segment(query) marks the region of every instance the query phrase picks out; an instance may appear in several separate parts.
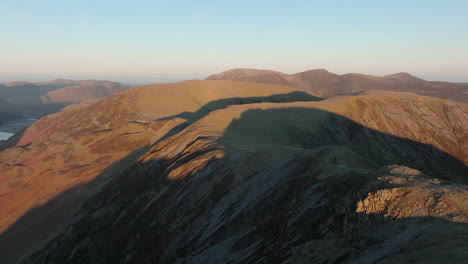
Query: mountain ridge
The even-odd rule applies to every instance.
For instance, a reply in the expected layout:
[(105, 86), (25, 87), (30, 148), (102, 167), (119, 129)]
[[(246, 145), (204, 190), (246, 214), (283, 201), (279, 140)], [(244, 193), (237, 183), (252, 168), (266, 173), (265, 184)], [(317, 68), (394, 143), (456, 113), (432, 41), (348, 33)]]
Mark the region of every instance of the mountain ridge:
[(330, 97), (341, 94), (353, 93), (376, 89), (383, 90), (405, 92), (411, 92), (423, 95), (431, 96), (468, 103), (468, 85), (460, 83), (455, 83), (432, 81), (427, 81), (403, 72), (383, 76), (383, 77), (353, 73), (340, 75), (332, 73), (324, 69), (319, 69), (306, 71), (293, 74), (287, 74), (275, 71), (237, 68), (229, 70), (216, 74), (208, 76), (206, 80), (228, 80), (265, 83), (278, 84), (290, 86), (302, 89), (320, 97)]
[(58, 79), (54, 80), (41, 82), (30, 82), (22, 81), (0, 84), (0, 99), (8, 102), (10, 106), (8, 112), (14, 113), (17, 117), (34, 115), (35, 116), (42, 116), (46, 114), (53, 113), (58, 111), (65, 106), (70, 104), (83, 102), (87, 100), (98, 98), (103, 98), (115, 93), (122, 91), (129, 88), (121, 84), (115, 82), (92, 80), (75, 80)]
[[(0, 219), (4, 232), (0, 236), (1, 257), (13, 259), (30, 254), (24, 263), (105, 262), (127, 259), (130, 263), (163, 262), (217, 263), (229, 260), (234, 263), (268, 261), (335, 261), (338, 257), (348, 261), (375, 256), (387, 258), (389, 253), (379, 253), (391, 234), (404, 236), (406, 232), (414, 232), (415, 236), (398, 242), (388, 251), (406, 260), (414, 257), (414, 252), (397, 252), (401, 248), (422, 246), (425, 240), (434, 239), (432, 251), (421, 256), (438, 257), (433, 253), (447, 241), (437, 238), (445, 231), (460, 240), (467, 232), (468, 212), (465, 201), (468, 167), (468, 135), (465, 129), (468, 122), (468, 106), (462, 103), (408, 93), (372, 91), (321, 100), (299, 89), (277, 85), (228, 81), (187, 81), (182, 83), (151, 85), (133, 88), (96, 101), (68, 106), (58, 113), (44, 117), (20, 135), (14, 147), (0, 152), (2, 181), (0, 198), (7, 207), (0, 208)], [(452, 259), (467, 255), (463, 249), (453, 245)], [(430, 223), (433, 233), (424, 232), (423, 223)], [(319, 254), (308, 247), (323, 248)], [(46, 223), (33, 219), (49, 219)], [(27, 241), (20, 238), (29, 233)]]

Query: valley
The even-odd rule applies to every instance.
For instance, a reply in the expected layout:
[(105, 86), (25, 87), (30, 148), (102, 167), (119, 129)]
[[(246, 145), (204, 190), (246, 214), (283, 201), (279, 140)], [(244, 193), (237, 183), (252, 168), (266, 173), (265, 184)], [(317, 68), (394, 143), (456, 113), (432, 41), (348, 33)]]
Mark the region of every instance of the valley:
[(41, 117), (39, 116), (31, 116), (28, 118), (17, 119), (10, 121), (9, 121), (1, 125), (0, 126), (0, 140), (6, 140), (22, 129), (29, 127), (29, 126), (39, 119), (35, 119)]
[(61, 79), (56, 80), (32, 83), (34, 82), (19, 81), (0, 84), (0, 140), (6, 140), (14, 134), (22, 129), (27, 127), (43, 116), (60, 111), (64, 107), (71, 104), (80, 103), (88, 100), (104, 98), (114, 93), (124, 90), (128, 88), (120, 84), (107, 81), (86, 80), (82, 81), (78, 81)]

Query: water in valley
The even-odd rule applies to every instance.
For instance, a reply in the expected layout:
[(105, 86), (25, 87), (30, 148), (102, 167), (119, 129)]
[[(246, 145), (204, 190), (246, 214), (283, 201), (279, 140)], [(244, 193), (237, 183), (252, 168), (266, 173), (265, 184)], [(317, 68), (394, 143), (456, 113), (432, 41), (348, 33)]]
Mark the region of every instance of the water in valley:
[(0, 140), (6, 140), (22, 129), (29, 126), (34, 123), (37, 119), (35, 118), (21, 118), (23, 119), (19, 119), (8, 122), (2, 125), (0, 125)]

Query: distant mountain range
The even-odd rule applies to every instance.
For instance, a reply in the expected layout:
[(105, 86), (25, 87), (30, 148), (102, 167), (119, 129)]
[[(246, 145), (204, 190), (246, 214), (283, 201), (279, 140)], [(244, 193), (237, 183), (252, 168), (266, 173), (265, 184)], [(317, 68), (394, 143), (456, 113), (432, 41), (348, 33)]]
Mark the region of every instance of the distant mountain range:
[(381, 77), (352, 73), (341, 75), (334, 74), (323, 69), (319, 69), (302, 72), (294, 74), (287, 74), (275, 71), (251, 69), (233, 69), (209, 76), (206, 80), (225, 80), (242, 81), (285, 85), (302, 89), (312, 93), (317, 96), (328, 98), (337, 95), (350, 94), (370, 90), (380, 90), (404, 92), (410, 92), (422, 95), (430, 96), (453, 100), (468, 103), (468, 84), (433, 81), (426, 81), (406, 73), (398, 73)]
[(77, 81), (73, 80), (58, 79), (56, 80), (41, 82), (30, 82), (22, 81), (5, 83), (0, 85), (0, 124), (15, 116), (32, 114), (41, 115), (56, 112), (65, 106), (70, 104), (83, 102), (90, 99), (99, 98), (103, 98), (113, 94), (124, 90), (128, 88), (122, 84), (108, 81), (88, 80)]

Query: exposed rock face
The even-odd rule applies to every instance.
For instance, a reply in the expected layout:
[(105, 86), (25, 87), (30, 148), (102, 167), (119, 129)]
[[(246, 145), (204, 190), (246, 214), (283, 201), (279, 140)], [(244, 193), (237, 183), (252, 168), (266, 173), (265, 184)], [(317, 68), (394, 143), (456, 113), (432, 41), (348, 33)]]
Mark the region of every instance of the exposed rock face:
[(407, 73), (399, 73), (382, 77), (373, 76), (353, 73), (341, 75), (334, 74), (322, 69), (312, 70), (294, 74), (286, 74), (279, 72), (265, 70), (245, 69), (233, 69), (221, 73), (209, 76), (207, 80), (227, 80), (279, 84), (300, 88), (321, 97), (330, 97), (341, 94), (347, 94), (356, 93), (368, 90), (381, 90), (405, 92), (410, 92), (423, 95), (443, 98), (468, 103), (468, 84), (443, 82), (427, 81), (413, 76)]
[[(468, 241), (468, 151), (467, 146), (468, 104), (409, 94), (375, 91), (323, 100), (285, 86), (223, 81), (190, 81), (185, 83), (137, 87), (94, 103), (74, 105), (57, 114), (42, 119), (25, 132), (15, 147), (0, 153), (3, 162), (0, 199), (1, 204), (19, 203), (1, 211), (4, 232), (0, 237), (0, 253), (7, 263), (40, 249), (25, 259), (24, 263), (332, 263), (340, 262), (380, 263), (464, 261), (468, 256), (464, 246)], [(6, 241), (19, 241), (17, 251), (7, 247)], [(57, 221), (61, 227), (44, 225), (44, 221)], [(42, 226), (36, 237), (31, 232), (36, 225)], [(38, 206), (28, 215), (20, 216), (34, 206)]]

